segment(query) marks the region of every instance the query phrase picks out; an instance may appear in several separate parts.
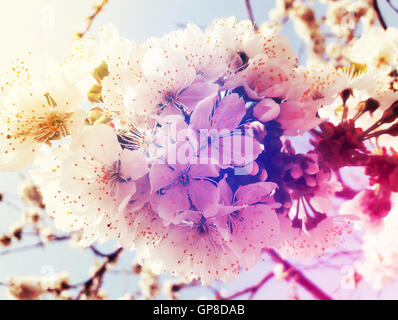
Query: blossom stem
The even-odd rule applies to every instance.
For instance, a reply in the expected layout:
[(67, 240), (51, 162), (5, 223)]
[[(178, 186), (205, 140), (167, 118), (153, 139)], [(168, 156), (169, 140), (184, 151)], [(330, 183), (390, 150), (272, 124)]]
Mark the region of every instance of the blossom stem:
[(94, 248), (96, 247), (92, 245), (89, 247), (92, 252), (96, 255), (100, 257), (108, 258), (115, 254), (115, 252), (109, 253), (104, 253), (100, 251), (96, 248)]
[(366, 130), (361, 134), (361, 137), (365, 137), (366, 136), (371, 132), (381, 126), (384, 122), (381, 120), (383, 120), (382, 118), (373, 125)]
[(87, 24), (86, 29), (82, 32), (77, 33), (76, 35), (77, 39), (79, 39), (83, 38), (90, 28), (95, 19), (98, 15), (103, 9), (106, 4), (107, 4), (109, 0), (103, 0), (100, 4), (95, 7), (95, 9), (94, 13), (87, 18), (88, 23)]
[(377, 0), (373, 0), (373, 7), (375, 11), (379, 22), (383, 28), (384, 29), (386, 30), (387, 29), (387, 25), (381, 13), (380, 9), (378, 5), (378, 1)]
[(253, 27), (255, 31), (258, 31), (258, 28), (255, 22), (253, 13), (252, 8), (250, 2), (250, 0), (245, 0), (246, 7), (248, 12), (249, 18), (251, 20)]
[(265, 250), (274, 262), (280, 263), (283, 267), (284, 272), (287, 272), (286, 280), (289, 281), (292, 279), (299, 284), (304, 288), (316, 298), (322, 300), (332, 300), (332, 297), (327, 294), (305, 276), (302, 272), (297, 269), (287, 261), (281, 258), (279, 254), (275, 250), (271, 249), (265, 249)]

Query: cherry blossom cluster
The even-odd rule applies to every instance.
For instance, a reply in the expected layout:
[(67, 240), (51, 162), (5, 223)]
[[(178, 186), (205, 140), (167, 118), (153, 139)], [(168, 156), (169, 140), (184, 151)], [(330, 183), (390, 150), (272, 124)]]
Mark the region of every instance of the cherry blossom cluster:
[[(384, 38), (385, 47), (375, 46), (362, 55), (364, 37), (350, 48), (353, 62), (344, 69), (328, 65), (300, 66), (286, 38), (267, 25), (254, 28), (252, 22), (230, 18), (217, 20), (205, 30), (193, 24), (159, 38), (151, 38), (141, 44), (122, 38), (113, 26), (103, 27), (96, 39), (81, 39), (73, 45), (71, 58), (57, 67), (48, 80), (39, 85), (28, 78), (2, 87), (0, 122), (0, 169), (6, 171), (29, 171), (37, 190), (31, 187), (25, 197), (40, 204), (54, 220), (55, 226), (63, 231), (80, 233), (80, 246), (117, 239), (120, 247), (136, 251), (138, 261), (156, 273), (169, 272), (185, 281), (200, 280), (204, 285), (216, 280), (232, 281), (241, 270), (255, 267), (265, 249), (271, 248), (286, 256), (317, 257), (330, 248), (340, 245), (352, 232), (352, 224), (376, 232), (382, 232), (384, 218), (390, 214), (398, 187), (398, 156), (392, 147), (398, 132), (398, 95), (390, 80), (395, 76), (390, 69), (398, 60), (388, 45), (398, 45), (396, 29), (374, 31), (378, 36), (369, 33), (365, 37)], [(363, 167), (362, 176), (368, 177), (368, 185), (356, 192), (345, 185), (339, 170), (346, 167)], [(311, 141), (305, 153), (296, 152), (298, 141)], [(342, 206), (339, 197), (346, 200)]]

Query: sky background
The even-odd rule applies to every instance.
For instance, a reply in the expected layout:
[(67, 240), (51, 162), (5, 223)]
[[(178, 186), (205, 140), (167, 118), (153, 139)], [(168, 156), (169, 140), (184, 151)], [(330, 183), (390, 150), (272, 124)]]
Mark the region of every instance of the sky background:
[[(4, 73), (15, 58), (25, 55), (27, 51), (32, 51), (31, 60), (37, 70), (45, 67), (46, 61), (50, 56), (60, 60), (68, 54), (68, 49), (76, 32), (84, 31), (86, 24), (84, 19), (92, 13), (93, 0), (29, 0), (0, 0), (0, 38), (2, 43), (0, 53), (0, 81), (3, 81)], [(94, 36), (99, 27), (108, 24), (113, 24), (119, 29), (122, 36), (140, 43), (150, 36), (161, 36), (175, 29), (181, 24), (194, 23), (200, 26), (207, 26), (216, 18), (235, 16), (239, 19), (248, 19), (244, 0), (147, 0), (143, 1), (129, 0), (110, 0), (105, 9), (96, 19), (87, 35)], [(24, 253), (0, 256), (0, 282), (10, 275), (43, 275), (68, 270), (72, 276), (72, 284), (89, 278), (88, 270), (95, 260), (94, 256), (88, 251), (72, 249), (66, 244), (51, 244), (45, 250), (37, 249)], [(305, 270), (306, 274), (328, 292), (338, 298), (396, 298), (397, 286), (392, 285), (379, 294), (371, 291), (365, 284), (355, 293), (351, 290), (343, 290), (337, 293), (333, 292), (345, 270), (324, 268), (321, 270)], [(0, 177), (0, 190), (5, 196), (5, 201), (0, 204), (0, 233), (7, 232), (10, 225), (18, 219), (22, 207), (17, 196), (22, 177), (15, 174), (3, 173)], [(257, 282), (272, 269), (273, 265), (264, 260), (254, 270), (242, 273), (236, 282), (222, 286), (229, 294)], [(111, 274), (105, 278), (105, 287), (112, 298), (118, 298), (126, 289), (133, 294), (137, 289), (137, 278), (132, 278), (127, 283), (124, 274)], [(281, 299), (288, 298), (289, 284), (274, 279), (256, 294), (256, 299)], [(269, 10), (275, 5), (273, 0), (251, 0), (252, 6), (256, 21), (260, 23), (267, 20)], [(288, 22), (282, 32), (289, 37), (292, 47), (304, 63), (305, 56), (300, 49), (303, 45), (294, 32), (291, 22)], [(398, 27), (398, 17), (388, 8), (384, 0), (380, 4), (388, 25)], [(207, 289), (190, 289), (185, 291), (183, 298), (195, 298), (212, 295)], [(129, 269), (134, 253), (125, 253), (116, 270), (125, 270)], [(116, 243), (109, 243), (101, 247), (106, 252), (112, 252)], [(300, 290), (300, 298), (311, 298), (305, 292)], [(0, 286), (0, 299), (8, 298)], [(322, 7), (316, 5), (317, 13), (321, 13)]]

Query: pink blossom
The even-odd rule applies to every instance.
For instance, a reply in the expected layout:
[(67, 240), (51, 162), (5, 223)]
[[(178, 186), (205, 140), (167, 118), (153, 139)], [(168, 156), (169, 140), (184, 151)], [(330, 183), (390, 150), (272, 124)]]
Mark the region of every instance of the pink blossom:
[(132, 110), (133, 113), (144, 114), (155, 114), (161, 111), (163, 115), (171, 114), (175, 114), (192, 111), (199, 102), (208, 97), (217, 95), (218, 85), (209, 82), (197, 75), (195, 70), (189, 63), (182, 54), (169, 52), (158, 48), (152, 48), (147, 51), (142, 61), (142, 78), (139, 85), (129, 91), (127, 101), (129, 105), (128, 109)]
[(71, 201), (74, 205), (74, 214), (92, 217), (96, 219), (100, 229), (105, 230), (105, 237), (116, 237), (116, 224), (117, 212), (124, 209), (131, 197), (136, 191), (136, 181), (148, 173), (148, 169), (145, 157), (141, 152), (121, 148), (115, 132), (111, 127), (104, 125), (96, 125), (87, 128), (78, 141), (72, 144), (70, 154), (62, 164), (60, 179), (60, 192), (69, 192)]
[(150, 180), (152, 193), (154, 193), (154, 197), (152, 201), (152, 205), (155, 210), (163, 219), (165, 224), (174, 223), (179, 223), (184, 217), (183, 212), (189, 209), (193, 206), (202, 212), (210, 212), (210, 209), (218, 203), (219, 193), (217, 186), (210, 178), (219, 176), (217, 166), (210, 164), (182, 164), (154, 163), (150, 170)]
[(245, 260), (241, 262), (242, 266), (249, 268), (255, 267), (264, 247), (273, 247), (279, 243), (279, 220), (274, 210), (279, 204), (275, 203), (272, 198), (271, 194), (277, 186), (273, 183), (267, 182), (259, 182), (239, 187), (233, 196), (232, 192), (225, 179), (222, 179), (219, 184), (221, 194), (222, 204), (219, 210), (219, 215), (217, 219), (217, 224), (230, 246), (239, 253), (245, 256)]
[(235, 279), (239, 272), (240, 262), (244, 260), (243, 256), (236, 253), (229, 245), (215, 224), (214, 217), (205, 217), (198, 212), (193, 211), (186, 214), (183, 221), (177, 225), (170, 225), (168, 234), (152, 252), (146, 262), (157, 267), (162, 271), (169, 271), (174, 276), (178, 276), (188, 282), (194, 279), (200, 279), (204, 285), (210, 284), (216, 279), (226, 282)]
[(389, 213), (392, 207), (391, 197), (391, 193), (381, 188), (379, 190), (367, 189), (360, 192), (351, 200), (344, 202), (341, 207), (339, 212), (344, 215), (354, 215), (360, 217), (360, 224), (369, 231), (377, 232), (382, 230), (384, 223), (383, 224), (384, 219)]
[(237, 94), (229, 94), (216, 103), (211, 99), (207, 99), (198, 104), (191, 117), (190, 126), (198, 132), (201, 147), (204, 146), (206, 151), (200, 150), (197, 154), (203, 154), (217, 161), (218, 165), (223, 168), (233, 165), (242, 166), (250, 163), (255, 160), (261, 152), (261, 148), (259, 142), (248, 132), (241, 132), (239, 129), (241, 121), (246, 112), (244, 100), (240, 99)]
[(280, 253), (285, 257), (300, 256), (299, 257), (307, 258), (320, 257), (329, 248), (334, 248), (344, 243), (347, 237), (352, 233), (351, 226), (351, 217), (336, 216), (338, 217), (328, 217), (324, 219), (314, 228), (308, 231), (292, 227), (290, 219), (284, 217), (280, 217), (281, 236), (283, 240), (281, 244), (277, 248), (279, 253)]

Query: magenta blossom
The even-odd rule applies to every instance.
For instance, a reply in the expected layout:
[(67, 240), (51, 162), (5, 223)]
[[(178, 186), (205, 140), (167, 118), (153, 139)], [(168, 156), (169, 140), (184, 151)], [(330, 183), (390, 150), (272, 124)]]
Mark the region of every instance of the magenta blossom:
[(239, 98), (238, 94), (233, 93), (225, 96), (220, 100), (215, 103), (213, 99), (207, 99), (200, 102), (191, 115), (190, 127), (198, 133), (199, 147), (198, 154), (212, 159), (216, 161), (218, 166), (222, 168), (228, 167), (232, 165), (241, 167), (252, 163), (262, 151), (259, 143), (254, 137), (250, 130), (243, 131), (241, 124), (243, 118), (246, 112), (245, 101)]
[(173, 164), (159, 162), (152, 165), (149, 176), (150, 176), (151, 189), (154, 194), (152, 205), (154, 209), (164, 221), (166, 225), (172, 223), (179, 223), (184, 217), (183, 212), (193, 207), (202, 212), (206, 212), (209, 216), (219, 199), (219, 192), (216, 183), (211, 180), (211, 177), (218, 177), (219, 172), (216, 166), (211, 164), (183, 164), (179, 163)]

